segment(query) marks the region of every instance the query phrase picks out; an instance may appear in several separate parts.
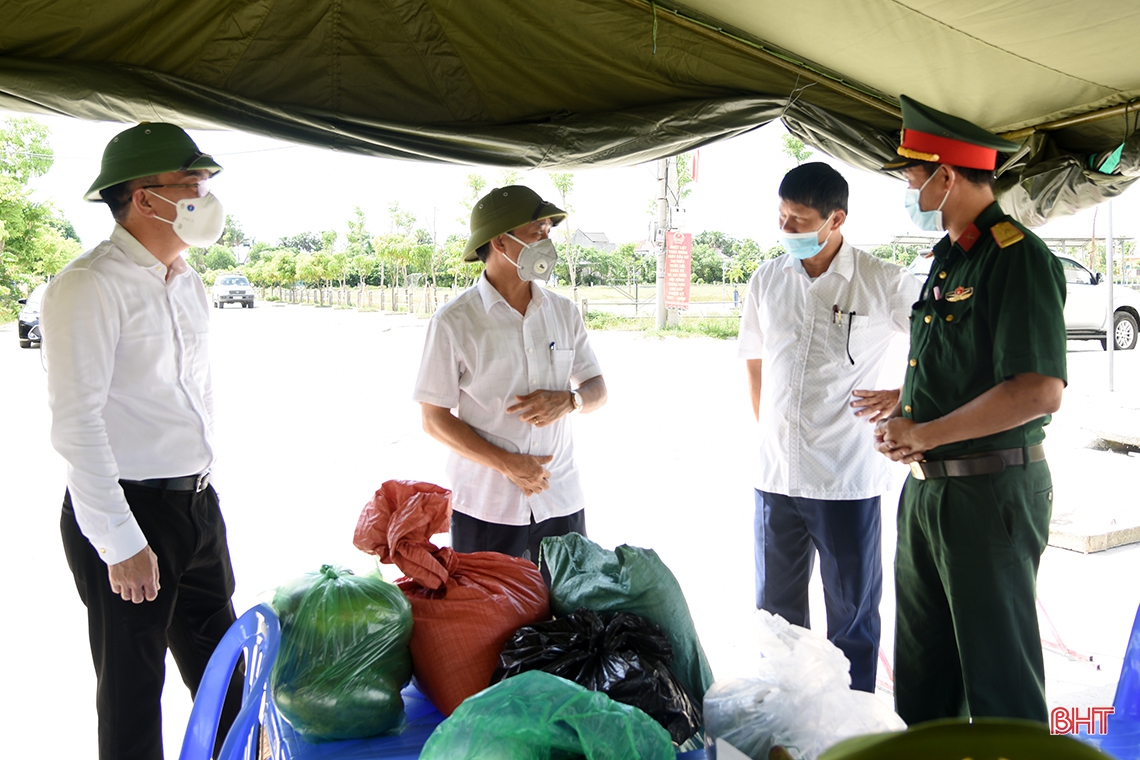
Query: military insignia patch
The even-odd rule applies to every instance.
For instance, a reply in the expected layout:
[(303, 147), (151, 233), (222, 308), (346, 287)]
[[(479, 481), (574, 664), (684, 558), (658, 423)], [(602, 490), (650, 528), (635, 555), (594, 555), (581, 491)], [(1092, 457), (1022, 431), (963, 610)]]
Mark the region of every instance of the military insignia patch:
[(958, 302), (963, 301), (971, 297), (974, 293), (974, 287), (963, 287), (959, 286), (953, 291), (946, 294), (946, 300), (950, 302)]
[(1008, 221), (1003, 221), (994, 225), (990, 230), (999, 248), (1005, 248), (1024, 239), (1024, 233)]

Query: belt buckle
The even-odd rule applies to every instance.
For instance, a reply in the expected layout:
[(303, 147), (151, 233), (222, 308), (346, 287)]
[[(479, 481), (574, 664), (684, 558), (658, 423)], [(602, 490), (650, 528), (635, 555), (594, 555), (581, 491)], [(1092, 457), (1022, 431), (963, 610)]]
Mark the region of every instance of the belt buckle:
[(925, 472), (922, 467), (922, 462), (918, 461), (915, 461), (910, 463), (911, 476), (915, 479), (921, 481), (926, 479)]
[(201, 493), (209, 484), (210, 472), (206, 471), (198, 476), (195, 482), (195, 493)]

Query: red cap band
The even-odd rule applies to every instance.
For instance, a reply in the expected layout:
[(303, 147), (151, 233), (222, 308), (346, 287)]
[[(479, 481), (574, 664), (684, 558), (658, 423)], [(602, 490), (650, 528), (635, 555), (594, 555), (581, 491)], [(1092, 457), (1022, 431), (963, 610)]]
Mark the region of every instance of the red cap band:
[(902, 147), (910, 150), (939, 155), (938, 162), (969, 168), (992, 170), (996, 167), (996, 150), (957, 140), (909, 129), (904, 129)]

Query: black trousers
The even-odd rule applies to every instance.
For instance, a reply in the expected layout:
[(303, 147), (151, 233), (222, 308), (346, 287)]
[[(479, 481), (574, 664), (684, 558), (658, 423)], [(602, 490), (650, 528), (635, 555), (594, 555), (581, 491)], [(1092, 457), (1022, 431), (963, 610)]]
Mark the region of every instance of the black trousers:
[[(160, 590), (155, 601), (133, 604), (111, 591), (106, 564), (78, 527), (69, 493), (65, 493), (61, 518), (61, 530), (65, 553), (81, 599), (87, 607), (90, 645), (96, 674), (100, 760), (163, 760), (161, 705), (167, 647), (172, 651), (185, 684), (195, 695), (212, 651), (236, 618), (231, 599), (234, 583), (224, 524), (215, 490), (211, 486), (199, 493), (166, 491), (123, 484), (126, 499), (158, 562)], [(241, 705), (242, 679), (236, 674), (231, 682), (218, 734), (218, 748)]]
[(586, 536), (584, 509), (566, 516), (549, 519), (536, 523), (532, 514), (530, 524), (523, 526), (508, 525), (488, 522), (457, 512), (452, 512), (450, 528), (452, 547), (455, 551), (466, 553), (484, 551), (494, 551), (526, 559), (538, 564), (540, 543), (543, 537), (565, 535), (572, 532)]

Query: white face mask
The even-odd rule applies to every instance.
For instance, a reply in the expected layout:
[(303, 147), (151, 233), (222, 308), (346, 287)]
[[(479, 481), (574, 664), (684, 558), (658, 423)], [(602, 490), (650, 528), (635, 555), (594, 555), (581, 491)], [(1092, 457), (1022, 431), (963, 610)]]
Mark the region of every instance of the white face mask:
[(171, 221), (158, 216), (154, 217), (172, 225), (175, 233), (182, 241), (193, 247), (205, 248), (215, 243), (224, 231), (225, 215), (222, 205), (211, 192), (200, 198), (196, 197), (182, 200), (176, 202), (148, 190), (153, 195), (177, 207), (175, 220)]
[(524, 247), (518, 257), (518, 262), (512, 261), (503, 253), (504, 258), (517, 268), (521, 280), (535, 280), (548, 281), (558, 260), (558, 254), (555, 244), (548, 238), (544, 238), (533, 243), (528, 244), (507, 232), (506, 235)]

